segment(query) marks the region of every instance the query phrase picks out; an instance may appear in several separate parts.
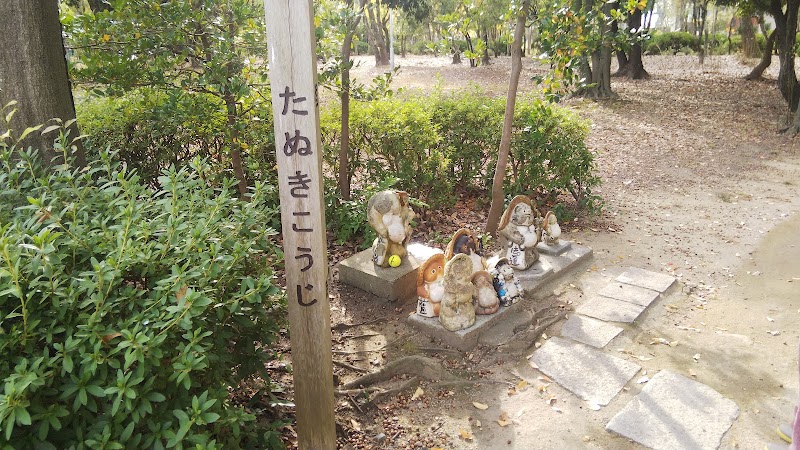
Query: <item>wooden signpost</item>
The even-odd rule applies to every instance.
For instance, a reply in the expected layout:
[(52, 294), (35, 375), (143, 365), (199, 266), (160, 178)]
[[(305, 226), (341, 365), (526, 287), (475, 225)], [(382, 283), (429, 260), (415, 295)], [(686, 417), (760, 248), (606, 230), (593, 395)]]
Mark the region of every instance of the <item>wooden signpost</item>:
[(300, 449), (332, 449), (336, 448), (330, 316), (327, 288), (328, 267), (323, 194), (322, 161), (317, 90), (316, 57), (312, 0), (265, 0), (269, 66), (276, 144), (285, 262), (298, 436)]

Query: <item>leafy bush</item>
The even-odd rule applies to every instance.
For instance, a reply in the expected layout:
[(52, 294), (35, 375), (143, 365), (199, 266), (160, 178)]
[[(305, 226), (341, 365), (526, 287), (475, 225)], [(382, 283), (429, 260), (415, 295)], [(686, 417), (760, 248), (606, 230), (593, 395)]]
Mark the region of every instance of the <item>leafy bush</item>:
[(515, 121), (519, 130), (512, 141), (512, 147), (508, 162), (512, 172), (506, 179), (505, 192), (538, 192), (552, 196), (564, 191), (569, 192), (581, 208), (585, 207), (591, 210), (599, 209), (599, 198), (591, 193), (591, 189), (600, 184), (600, 179), (591, 172), (594, 168), (593, 157), (586, 147), (585, 142), (589, 130), (588, 123), (569, 110), (538, 102), (524, 102), (519, 109)]
[[(441, 205), (452, 199), (452, 182), (447, 179), (448, 165), (444, 151), (439, 147), (440, 137), (431, 116), (432, 111), (426, 99), (414, 96), (402, 99), (391, 97), (381, 98), (368, 102), (352, 102), (350, 116), (351, 169), (365, 180), (365, 185), (375, 185), (387, 179), (394, 178), (399, 180), (397, 188), (407, 191), (411, 196), (433, 205)], [(323, 130), (335, 130), (338, 114), (332, 112), (324, 114), (327, 124)], [(330, 146), (326, 154), (330, 164), (335, 165), (335, 146)], [(324, 140), (329, 143), (339, 143), (329, 137)]]
[(474, 89), (456, 95), (438, 96), (433, 105), (432, 118), (435, 122), (443, 143), (447, 150), (446, 154), (449, 162), (448, 175), (457, 185), (465, 187), (475, 186), (486, 187), (486, 166), (491, 157), (499, 148), (505, 105), (504, 101), (488, 97)]
[(242, 435), (241, 426), (253, 427), (254, 416), (231, 404), (228, 390), (258, 371), (268, 381), (263, 368), (284, 319), (285, 304), (280, 289), (273, 285), (271, 268), (282, 258), (272, 241), (274, 231), (262, 225), (278, 213), (265, 202), (267, 186), (257, 183), (251, 203), (237, 201), (234, 182), (226, 179), (218, 190), (209, 186), (210, 167), (195, 159), (184, 168), (163, 170), (155, 190), (106, 150), (93, 155), (85, 169), (73, 169), (67, 155), (53, 166), (42, 165), (34, 151), (18, 152), (13, 145), (0, 142), (0, 372), (5, 387), (0, 397), (0, 432), (6, 448), (214, 448), (247, 445), (266, 447), (255, 432)]
[[(352, 102), (350, 124), (351, 144), (349, 158), (354, 184), (358, 187), (351, 202), (342, 202), (333, 186), (336, 179), (328, 178), (327, 200), (329, 224), (339, 240), (345, 240), (352, 236), (364, 235), (364, 206), (368, 197), (368, 187), (378, 186), (393, 178), (398, 180), (396, 186), (434, 208), (450, 205), (459, 190), (474, 188), (487, 189), (491, 181), (499, 147), (505, 103), (505, 98), (492, 98), (474, 89), (454, 94), (377, 99), (370, 102)], [(522, 98), (517, 101), (509, 162), (509, 173), (505, 181), (506, 192), (523, 193), (542, 193), (555, 198), (561, 193), (571, 193), (580, 207), (598, 208), (597, 198), (590, 190), (601, 182), (593, 173), (593, 157), (584, 144), (589, 130), (586, 122), (563, 108), (545, 105), (536, 100)], [(326, 161), (335, 174), (338, 167), (339, 110), (325, 109), (321, 114)]]
[[(219, 160), (223, 155), (227, 155), (230, 143), (225, 140), (227, 125), (224, 103), (218, 97), (207, 94), (145, 89), (137, 89), (119, 97), (96, 97), (77, 104), (77, 111), (83, 132), (89, 136), (88, 145), (98, 149), (118, 149), (120, 159), (130, 167), (136, 169), (144, 182), (155, 185), (162, 170), (172, 165), (180, 168), (185, 166), (196, 157)], [(244, 101), (243, 107), (250, 110), (249, 119), (241, 124), (240, 138), (245, 151), (244, 156), (249, 178), (276, 184), (274, 137), (271, 108), (269, 104), (260, 103), (248, 97)], [(217, 168), (221, 176), (232, 176), (232, 168)]]
[(681, 51), (697, 51), (699, 48), (698, 40), (694, 36), (687, 32), (664, 32), (656, 31), (650, 35), (643, 45), (643, 53), (654, 55), (665, 54), (675, 54)]

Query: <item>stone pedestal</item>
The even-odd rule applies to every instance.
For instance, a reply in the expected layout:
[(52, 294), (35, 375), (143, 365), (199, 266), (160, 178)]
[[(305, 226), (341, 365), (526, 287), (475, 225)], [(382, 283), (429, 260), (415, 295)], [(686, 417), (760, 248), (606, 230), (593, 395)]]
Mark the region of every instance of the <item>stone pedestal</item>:
[(549, 245), (544, 242), (539, 242), (536, 247), (540, 254), (544, 254), (549, 255), (558, 256), (570, 249), (572, 242), (563, 240), (559, 240), (555, 245)]
[(401, 265), (395, 268), (384, 268), (376, 266), (372, 260), (372, 249), (366, 249), (342, 261), (338, 265), (340, 282), (353, 286), (382, 298), (392, 301), (409, 299), (416, 296), (417, 270), (419, 263), (417, 259), (411, 255), (404, 259)]
[(338, 263), (340, 282), (353, 286), (382, 298), (392, 301), (416, 298), (417, 284), (417, 270), (420, 265), (433, 255), (443, 251), (421, 244), (413, 243), (407, 246), (408, 255), (399, 267), (393, 268), (387, 268), (377, 267), (372, 261), (372, 248), (362, 251)]
[(527, 270), (515, 272), (525, 291), (524, 298), (515, 304), (505, 307), (501, 307), (495, 314), (477, 316), (476, 322), (472, 327), (454, 332), (446, 330), (436, 318), (423, 317), (413, 313), (408, 318), (409, 323), (424, 333), (449, 345), (464, 351), (469, 350), (476, 346), (481, 336), (501, 321), (513, 319), (512, 315), (522, 313), (524, 303), (530, 301), (531, 294), (543, 285), (559, 275), (563, 275), (566, 270), (575, 268), (580, 262), (591, 256), (592, 248), (570, 243), (560, 256), (544, 254), (540, 255), (540, 260)]

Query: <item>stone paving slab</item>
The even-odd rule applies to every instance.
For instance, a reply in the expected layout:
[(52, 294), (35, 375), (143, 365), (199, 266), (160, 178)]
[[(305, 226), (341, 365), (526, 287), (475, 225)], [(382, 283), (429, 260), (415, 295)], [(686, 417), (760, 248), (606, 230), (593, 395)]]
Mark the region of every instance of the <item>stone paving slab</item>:
[(627, 383), (641, 369), (639, 365), (605, 353), (585, 345), (557, 337), (551, 337), (543, 346), (534, 353), (531, 362), (537, 365), (539, 369), (560, 385), (582, 399), (603, 406), (608, 404)]
[(659, 297), (660, 292), (628, 284), (616, 282), (612, 282), (596, 293), (599, 295), (646, 307), (650, 305), (653, 301)]
[(647, 308), (647, 307), (607, 297), (596, 296), (591, 298), (576, 309), (576, 313), (607, 321), (630, 323), (636, 320), (641, 313)]
[(646, 270), (634, 267), (629, 267), (621, 275), (616, 278), (616, 281), (623, 283), (657, 291), (661, 293), (665, 292), (676, 282), (676, 278), (665, 274)]
[(563, 326), (561, 332), (561, 336), (598, 348), (602, 348), (606, 345), (624, 329), (602, 321), (578, 315), (572, 315)]
[(542, 254), (552, 255), (556, 256), (560, 255), (566, 251), (571, 247), (572, 241), (560, 240), (554, 245), (549, 245), (544, 242), (539, 242), (536, 247), (538, 251)]
[(544, 254), (541, 257), (549, 260), (553, 269), (556, 274), (562, 270), (571, 267), (575, 264), (588, 258), (592, 255), (593, 251), (590, 247), (577, 244), (572, 244), (568, 250), (556, 257)]
[(722, 438), (739, 414), (739, 409), (735, 402), (726, 398), (708, 386), (667, 370), (662, 370), (651, 379), (638, 395), (625, 406), (606, 426), (607, 430), (612, 431), (653, 449), (714, 449), (719, 447)]

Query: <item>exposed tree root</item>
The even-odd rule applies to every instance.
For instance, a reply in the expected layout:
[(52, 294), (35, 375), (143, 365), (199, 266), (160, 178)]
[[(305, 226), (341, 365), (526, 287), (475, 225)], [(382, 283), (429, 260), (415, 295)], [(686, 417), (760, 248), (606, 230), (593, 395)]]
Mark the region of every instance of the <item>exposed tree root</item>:
[(375, 349), (353, 350), (332, 350), (332, 353), (337, 354), (353, 354), (368, 353), (381, 352), (385, 350), (386, 350), (386, 346), (383, 346)]
[(528, 328), (544, 317), (549, 317), (551, 311), (556, 311), (561, 310), (567, 306), (563, 304), (557, 304), (552, 306), (546, 307), (534, 312), (534, 313), (530, 320), (524, 322), (516, 325), (513, 330), (514, 335)]
[(568, 314), (568, 310), (562, 310), (552, 317), (544, 319), (543, 322), (531, 330), (523, 333), (520, 337), (520, 339), (531, 343), (528, 348), (529, 349), (534, 346), (536, 341), (544, 332), (547, 328), (563, 319)]
[(463, 353), (455, 349), (442, 348), (436, 347), (417, 347), (418, 351), (429, 353), (449, 353), (459, 355)]
[(443, 368), (439, 362), (431, 358), (418, 355), (411, 355), (390, 362), (380, 370), (363, 376), (351, 382), (344, 385), (344, 389), (349, 389), (369, 387), (402, 374), (415, 375), (430, 380), (457, 381), (462, 380)]
[(349, 324), (341, 323), (337, 324), (331, 328), (334, 331), (343, 331), (351, 328), (355, 328), (360, 326), (372, 324), (385, 320), (386, 319), (380, 318), (370, 321), (362, 322), (353, 324)]
[(369, 371), (368, 369), (362, 368), (357, 367), (349, 364), (342, 361), (333, 360), (333, 364), (338, 366), (344, 368), (361, 373), (364, 373)]

